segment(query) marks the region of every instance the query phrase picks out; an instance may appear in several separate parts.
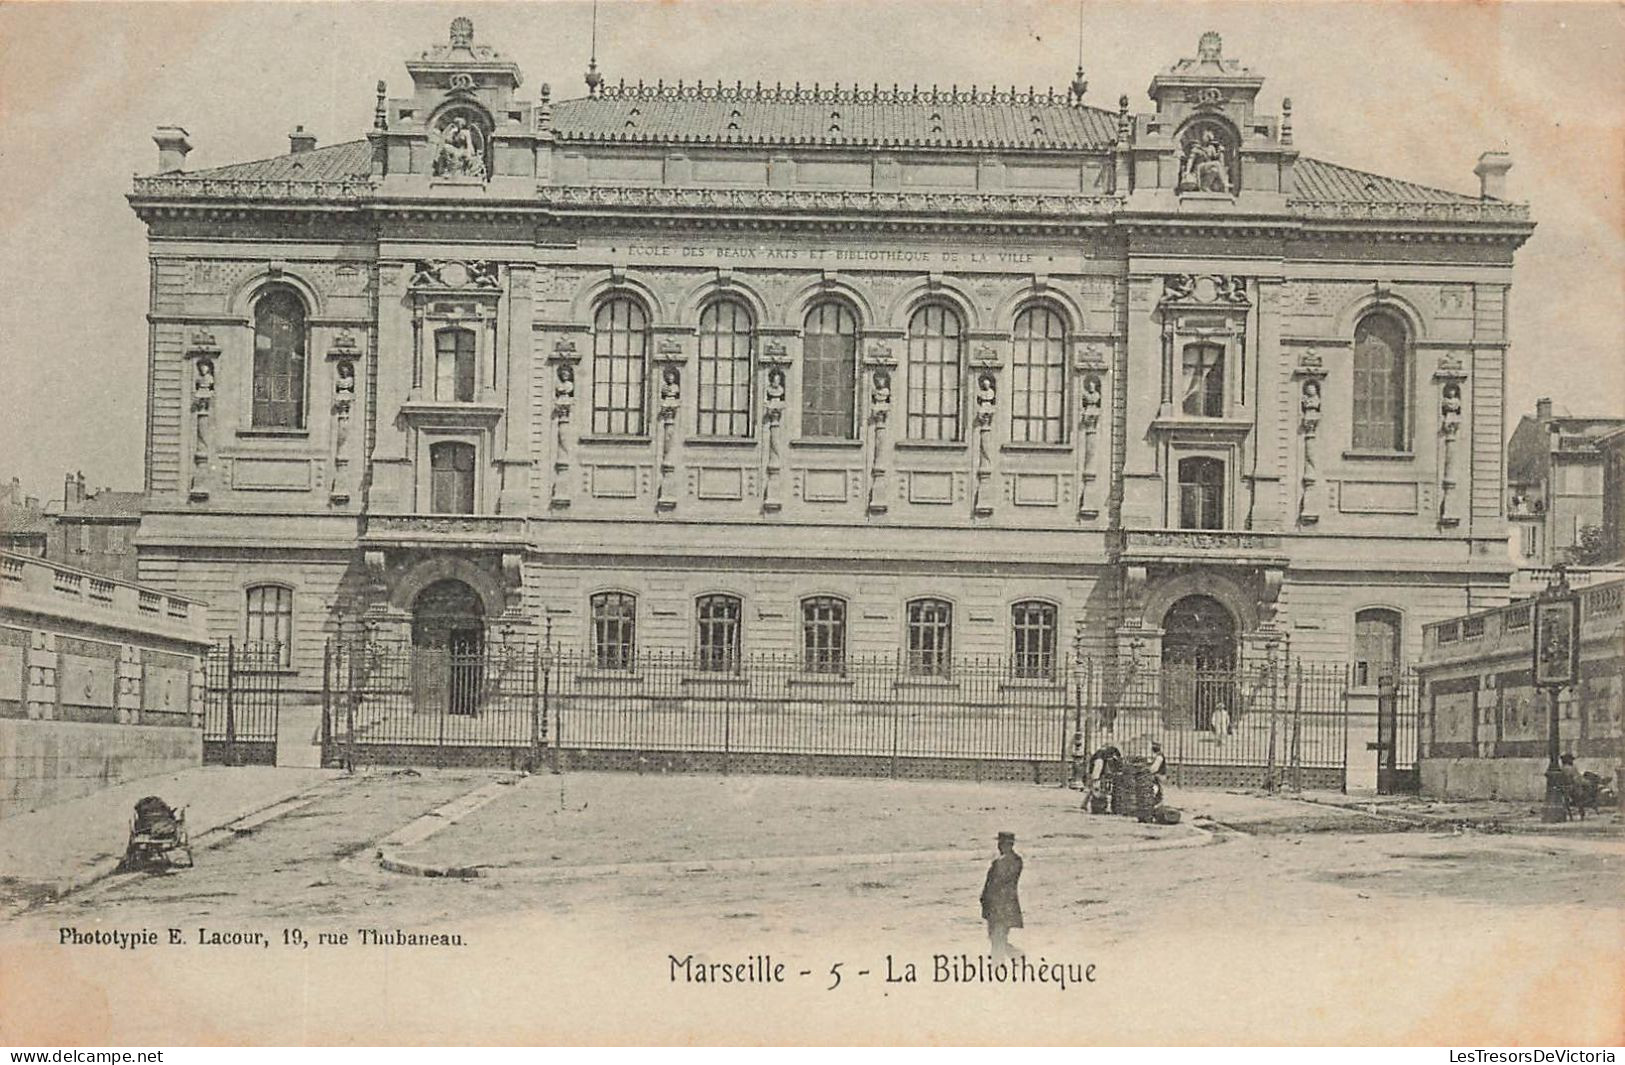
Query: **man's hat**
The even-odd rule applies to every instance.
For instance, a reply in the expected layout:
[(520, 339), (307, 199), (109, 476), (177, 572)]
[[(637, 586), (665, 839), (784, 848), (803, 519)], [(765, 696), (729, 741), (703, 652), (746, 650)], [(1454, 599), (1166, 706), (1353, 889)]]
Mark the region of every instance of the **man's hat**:
[(1015, 841), (1015, 837), (1014, 833), (1006, 831), (1002, 831), (997, 834), (997, 841), (1001, 842), (1008, 841), (1013, 843)]

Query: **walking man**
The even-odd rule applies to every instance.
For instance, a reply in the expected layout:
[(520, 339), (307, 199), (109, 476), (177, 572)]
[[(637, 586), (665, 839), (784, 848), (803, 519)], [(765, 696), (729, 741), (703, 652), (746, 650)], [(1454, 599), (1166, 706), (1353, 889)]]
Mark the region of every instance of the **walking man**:
[(1024, 927), (1017, 889), (1023, 866), (1022, 858), (1014, 851), (1015, 834), (1001, 831), (997, 837), (998, 856), (991, 863), (981, 896), (982, 916), (987, 923), (992, 953), (996, 960), (1006, 960), (1014, 954), (1008, 939), (1010, 929)]

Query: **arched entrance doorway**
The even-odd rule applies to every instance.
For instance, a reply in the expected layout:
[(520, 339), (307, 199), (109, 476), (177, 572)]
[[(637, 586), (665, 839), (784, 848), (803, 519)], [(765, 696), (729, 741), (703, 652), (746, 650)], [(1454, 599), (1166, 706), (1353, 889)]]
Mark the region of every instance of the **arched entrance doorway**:
[[(1169, 689), (1167, 695), (1179, 712), (1190, 712), (1196, 729), (1228, 731), (1233, 724), (1236, 707), (1235, 692), (1236, 620), (1229, 610), (1215, 598), (1205, 595), (1189, 595), (1175, 602), (1163, 617), (1162, 665)], [(1217, 723), (1214, 718), (1222, 710)]]
[(426, 586), (413, 601), (414, 693), (418, 712), (471, 715), (477, 712), (482, 671), (484, 624), (484, 603), (468, 584), (451, 578)]

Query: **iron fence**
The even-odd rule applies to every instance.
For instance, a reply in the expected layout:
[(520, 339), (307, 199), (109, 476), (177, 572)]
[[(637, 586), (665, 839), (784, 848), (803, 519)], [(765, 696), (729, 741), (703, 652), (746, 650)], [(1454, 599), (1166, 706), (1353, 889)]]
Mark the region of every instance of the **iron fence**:
[(1299, 787), (1339, 780), (1367, 729), (1398, 770), (1414, 769), (1418, 734), (1414, 679), (1395, 684), (1381, 737), (1375, 700), (1369, 714), (1351, 709), (1346, 668), (1267, 655), (1226, 669), (1207, 669), (1130, 656), (1086, 656), (1077, 660), (958, 656), (924, 666), (903, 656), (756, 654), (723, 656), (661, 651), (609, 657), (574, 648), (505, 641), (471, 654), (377, 642), (344, 642), (329, 646), (324, 681), (324, 736), (330, 749), (354, 759), (388, 746), (396, 758), (436, 760), (454, 749), (527, 751), (538, 761), (548, 752), (619, 752), (636, 755), (693, 753), (725, 767), (731, 755), (888, 759), (895, 774), (902, 759), (955, 759), (1061, 765), (1075, 753), (1111, 743), (1128, 750), (1157, 739), (1181, 783), (1224, 779), (1221, 769), (1244, 770), (1245, 779)]
[(211, 647), (205, 666), (204, 728), (203, 737), (205, 761), (229, 764), (274, 764), (283, 678), (288, 668), (285, 645), (272, 642), (226, 640), (225, 644)]

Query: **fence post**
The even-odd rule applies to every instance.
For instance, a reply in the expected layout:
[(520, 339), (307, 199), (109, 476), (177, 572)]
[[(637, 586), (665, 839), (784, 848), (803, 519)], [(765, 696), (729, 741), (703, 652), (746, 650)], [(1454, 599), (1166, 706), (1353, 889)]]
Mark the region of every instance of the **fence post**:
[(891, 707), (891, 735), (889, 772), (892, 779), (898, 778), (900, 734), (900, 710), (901, 702), (894, 682), (892, 689), (892, 695), (889, 700)]
[(537, 644), (533, 647), (532, 668), (530, 689), (531, 697), (531, 773), (539, 767), (542, 747), (541, 718), (542, 714), (541, 675), (542, 671), (541, 658), (541, 645)]
[(1295, 671), (1294, 698), (1292, 714), (1290, 763), (1292, 768), (1294, 790), (1301, 792), (1303, 788), (1303, 777), (1301, 761), (1301, 718), (1303, 694), (1303, 665), (1299, 658)]
[(721, 693), (724, 714), (724, 736), (722, 770), (723, 774), (728, 774), (731, 767), (731, 727), (733, 699), (731, 693), (725, 691)]
[(355, 713), (356, 701), (358, 697), (356, 671), (356, 650), (353, 644), (346, 655), (345, 675), (346, 693), (345, 705), (346, 709), (346, 747), (347, 751), (346, 770), (353, 773), (356, 765)]
[(236, 682), (236, 665), (234, 639), (228, 636), (226, 674), (225, 720), (226, 764), (233, 766), (240, 765), (236, 746), (235, 727), (235, 711), (234, 702)]
[(560, 772), (561, 764), (562, 704), (555, 710), (553, 706), (551, 694), (551, 677), (555, 664), (553, 651), (550, 642), (546, 645), (546, 653), (542, 670), (542, 712), (550, 727), (551, 770), (555, 775)]
[(331, 638), (324, 642), (322, 690), (321, 756), (324, 766), (328, 760), (332, 738), (331, 719), (333, 648)]
[(1271, 685), (1269, 715), (1269, 726), (1266, 780), (1266, 790), (1271, 793), (1275, 792), (1278, 786), (1277, 775), (1277, 757), (1278, 705), (1274, 697), (1274, 680), (1270, 677)]

